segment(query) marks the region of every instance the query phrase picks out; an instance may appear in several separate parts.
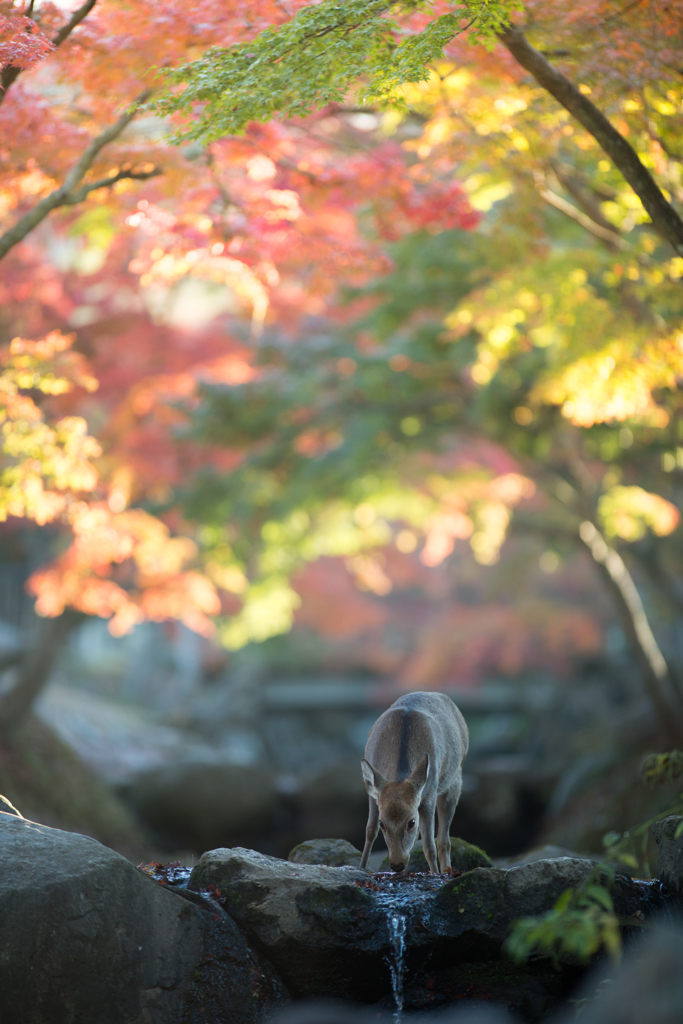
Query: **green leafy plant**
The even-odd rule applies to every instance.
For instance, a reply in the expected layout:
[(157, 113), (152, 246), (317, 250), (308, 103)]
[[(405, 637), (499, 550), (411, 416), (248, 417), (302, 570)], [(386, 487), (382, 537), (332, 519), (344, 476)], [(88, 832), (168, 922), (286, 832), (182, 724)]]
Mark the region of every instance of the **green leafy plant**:
[(526, 961), (533, 952), (550, 955), (557, 964), (561, 954), (572, 955), (582, 961), (588, 961), (603, 945), (615, 962), (619, 960), (621, 953), (621, 938), (618, 918), (615, 913), (611, 896), (607, 887), (593, 882), (565, 891), (551, 910), (542, 916), (521, 919), (515, 924), (506, 944), (506, 950), (512, 958), (518, 961)]
[[(636, 869), (642, 865), (648, 875), (647, 842), (650, 828), (657, 821), (670, 815), (683, 813), (683, 793), (678, 804), (623, 833), (609, 832), (603, 838), (605, 854), (578, 886), (563, 893), (551, 910), (540, 916), (520, 919), (514, 923), (504, 948), (515, 961), (525, 961), (534, 953), (550, 955), (556, 964), (563, 954), (585, 962), (601, 949), (605, 949), (613, 961), (618, 962), (621, 956), (622, 945), (619, 916), (615, 913), (610, 889), (621, 866)], [(675, 778), (683, 772), (683, 752), (674, 751), (648, 757), (643, 767), (643, 774), (651, 781), (662, 781), (666, 778)], [(683, 821), (676, 832), (676, 837), (683, 832)]]

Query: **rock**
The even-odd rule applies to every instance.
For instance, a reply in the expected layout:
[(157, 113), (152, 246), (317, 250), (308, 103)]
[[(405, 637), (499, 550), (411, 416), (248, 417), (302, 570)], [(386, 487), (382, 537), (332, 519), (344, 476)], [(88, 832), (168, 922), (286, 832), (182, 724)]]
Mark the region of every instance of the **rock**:
[(7, 813), (0, 813), (0, 985), (3, 1020), (34, 1024), (63, 1024), (74, 1021), (96, 1021), (101, 1024), (164, 1024), (179, 1017), (192, 970), (200, 959), (206, 914), (160, 887), (118, 854), (86, 836), (54, 830)]
[(330, 767), (302, 786), (296, 797), (299, 834), (317, 836), (336, 835), (356, 844), (363, 844), (368, 812), (368, 799), (363, 780), (359, 761), (351, 763), (346, 759)]
[[(511, 1021), (502, 1006), (515, 1013), (515, 1020), (534, 1021), (546, 1020), (548, 1013), (563, 994), (563, 980), (560, 974), (548, 967), (542, 970), (532, 966), (522, 967), (499, 958), (499, 960), (459, 964), (436, 972), (425, 973), (409, 979), (405, 994), (406, 1000), (413, 1009), (428, 1009), (441, 1004), (461, 1004), (463, 999), (498, 1004), (500, 1008), (494, 1019)], [(448, 1021), (459, 1022), (461, 1018), (449, 1010), (440, 1018), (444, 1024)]]
[[(550, 909), (565, 890), (579, 884), (593, 868), (592, 862), (578, 859), (560, 858), (555, 860), (538, 861), (509, 869), (479, 867), (445, 884), (438, 890), (429, 914), (429, 930), (437, 931), (442, 938), (439, 949), (448, 958), (444, 966), (469, 960), (496, 959), (515, 919), (540, 914)], [(419, 942), (419, 929), (414, 938)]]
[(182, 762), (141, 773), (129, 793), (130, 800), (142, 820), (173, 848), (181, 847), (202, 852), (222, 845), (252, 841), (272, 828), (275, 803), (275, 793), (272, 777), (266, 769), (222, 763)]
[(190, 890), (201, 891), (211, 886), (220, 893), (220, 902), (252, 941), (263, 950), (278, 970), (293, 997), (347, 998), (351, 991), (360, 1002), (374, 1002), (386, 992), (389, 984), (389, 974), (385, 959), (389, 951), (389, 939), (385, 914), (370, 894), (359, 886), (371, 878), (366, 872), (353, 868), (291, 863), (243, 849), (217, 849), (204, 854), (192, 872), (188, 885)]
[(298, 845), (289, 853), (288, 860), (295, 863), (327, 865), (333, 867), (340, 867), (344, 866), (359, 867), (361, 852), (350, 843), (344, 840), (336, 839), (317, 839), (306, 841)]
[(203, 1006), (218, 1009), (214, 1019), (222, 1024), (257, 1024), (265, 1014), (289, 998), (275, 970), (252, 949), (231, 918), (213, 903), (196, 906), (158, 884), (118, 854), (87, 837), (48, 828), (10, 814), (0, 813), (0, 983), (2, 1020), (34, 1024), (66, 1024), (95, 1021), (99, 1024), (160, 1024), (204, 1022)]
[(625, 954), (621, 967), (610, 976), (594, 974), (584, 985), (574, 1010), (556, 1019), (554, 1024), (569, 1024), (576, 1019), (576, 1011), (581, 1011), (581, 1024), (679, 1024), (683, 1019), (683, 930), (662, 928), (647, 934), (632, 945)]
[(178, 894), (195, 899), (209, 911), (211, 924), (205, 929), (201, 958), (193, 973), (192, 985), (187, 997), (181, 1024), (261, 1024), (277, 1008), (290, 1002), (290, 997), (282, 981), (270, 962), (257, 951), (250, 947), (244, 935), (229, 915), (218, 906), (215, 900), (208, 900), (196, 894), (181, 890)]
[[(657, 877), (672, 891), (678, 894), (683, 894), (683, 817), (677, 816), (670, 816), (654, 823), (651, 828), (659, 850), (657, 866)], [(680, 827), (682, 834), (675, 836)]]
[(590, 854), (582, 854), (563, 847), (547, 844), (514, 857), (506, 858), (497, 858), (494, 862), (495, 866), (506, 868), (532, 863), (538, 860), (556, 859), (563, 857), (569, 857), (573, 859), (581, 859), (596, 862), (601, 858)]
[[(192, 872), (188, 888), (197, 895), (210, 890), (252, 943), (274, 964), (294, 998), (353, 998), (360, 1003), (374, 1004), (380, 1019), (389, 1019), (392, 1005), (389, 968), (395, 948), (390, 940), (401, 917), (405, 917), (404, 948), (406, 1010), (426, 1011), (474, 997), (499, 1003), (531, 1022), (544, 1021), (556, 1002), (576, 983), (578, 968), (574, 957), (560, 957), (561, 970), (555, 971), (547, 959), (537, 958), (522, 966), (507, 962), (502, 949), (514, 920), (548, 912), (563, 892), (583, 882), (595, 870), (592, 861), (569, 858), (542, 860), (510, 869), (479, 866), (439, 886), (439, 880), (425, 875), (405, 875), (391, 881), (351, 867), (331, 867), (282, 861), (243, 849), (218, 849), (204, 855)], [(655, 912), (649, 885), (618, 876), (613, 889), (616, 913), (635, 918), (632, 924), (647, 924)]]
[(4, 795), (0, 794), (0, 812), (14, 815), (23, 818), (23, 816)]
[[(477, 846), (470, 844), (459, 838), (451, 837), (451, 866), (453, 870), (468, 871), (478, 867), (492, 867), (493, 863), (486, 853)], [(423, 845), (419, 840), (413, 848), (407, 870), (413, 872), (428, 872), (429, 868), (423, 852)], [(381, 863), (379, 869), (381, 871), (390, 871), (388, 854)]]

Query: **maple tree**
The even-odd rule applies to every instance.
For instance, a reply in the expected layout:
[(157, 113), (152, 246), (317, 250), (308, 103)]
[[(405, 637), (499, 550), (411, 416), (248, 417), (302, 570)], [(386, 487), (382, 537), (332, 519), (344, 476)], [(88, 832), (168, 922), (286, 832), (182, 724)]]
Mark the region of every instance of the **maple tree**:
[[(457, 69), (450, 74), (443, 66), (437, 76), (414, 74), (427, 79), (426, 85), (404, 89), (400, 99), (422, 115), (435, 101), (443, 109), (429, 120), (420, 140), (408, 142), (421, 159), (418, 172), (426, 177), (430, 174), (429, 155), (434, 169), (447, 158), (461, 165), (489, 159), (486, 177), (501, 177), (504, 190), (510, 190), (509, 170), (502, 159), (528, 153), (524, 168), (526, 190), (533, 179), (539, 196), (603, 242), (603, 251), (576, 247), (575, 253), (558, 252), (548, 265), (548, 255), (536, 241), (537, 261), (510, 273), (510, 231), (500, 263), (508, 261), (507, 272), (499, 275), (496, 288), (473, 289), (473, 303), (463, 303), (445, 322), (451, 328), (450, 341), (478, 334), (477, 358), (469, 370), (473, 382), (481, 387), (493, 383), (497, 412), (501, 411), (500, 385), (507, 379), (515, 383), (506, 390), (517, 392), (518, 406), (502, 405), (506, 434), (511, 430), (508, 416), (521, 427), (529, 428), (538, 415), (533, 408), (544, 404), (560, 406), (565, 417), (578, 426), (590, 427), (597, 423), (644, 423), (643, 436), (650, 438), (657, 429), (672, 428), (660, 435), (655, 451), (677, 442), (677, 415), (659, 405), (653, 395), (660, 389), (676, 389), (680, 366), (680, 335), (679, 262), (659, 246), (657, 236), (644, 230), (625, 240), (636, 224), (645, 222), (642, 215), (633, 216), (633, 196), (613, 179), (606, 184), (611, 165), (589, 153), (585, 138), (579, 138), (572, 165), (560, 164), (553, 152), (575, 132), (564, 116), (547, 115), (539, 122), (538, 91), (531, 106), (523, 95), (529, 88), (515, 89), (510, 81), (509, 67), (502, 69), (508, 81), (506, 90), (511, 96), (494, 98), (500, 82), (488, 87), (489, 106), (483, 106), (481, 82)], [(616, 451), (608, 439), (596, 443), (593, 436), (584, 440), (560, 426), (559, 446), (568, 450), (552, 463), (548, 434), (553, 430), (546, 416), (537, 434), (536, 452), (543, 456), (542, 476), (565, 494), (566, 503), (579, 502), (576, 511), (587, 517), (570, 528), (589, 549), (613, 593), (639, 657), (663, 723), (680, 717), (678, 686), (652, 635), (640, 599), (623, 560), (606, 540), (619, 538), (632, 542), (645, 533), (647, 522), (657, 535), (668, 536), (678, 524), (678, 512), (670, 502), (637, 486), (623, 486), (619, 481), (622, 470), (616, 467), (610, 475), (595, 465), (596, 445), (612, 455), (633, 444), (634, 436), (631, 426), (611, 432), (618, 445)], [(319, 56), (314, 44), (296, 47), (273, 44), (276, 36), (265, 34), (261, 51), (255, 46), (225, 55), (232, 74), (228, 85), (217, 76), (217, 85), (208, 81), (205, 69), (221, 62), (223, 56), (210, 54), (201, 62), (183, 69), (173, 77), (176, 82), (190, 83), (166, 108), (186, 109), (199, 97), (210, 102), (198, 120), (193, 121), (188, 131), (195, 136), (211, 131), (222, 115), (227, 116), (233, 129), (240, 129), (240, 89), (250, 87), (250, 116), (258, 110), (259, 95), (251, 76), (272, 58), (273, 75), (281, 75), (286, 60), (291, 81), (298, 72), (306, 79), (309, 60)], [(669, 241), (678, 244), (675, 227), (678, 215), (622, 136), (620, 146), (638, 166), (635, 179), (622, 160), (616, 163), (643, 202), (655, 225)], [(653, 84), (652, 70), (645, 62), (651, 106), (660, 116), (658, 126), (650, 114), (646, 138), (639, 137), (648, 162), (659, 155), (658, 170), (670, 178), (674, 154), (668, 162), (660, 158), (667, 150), (661, 143), (672, 125), (667, 120), (677, 114), (680, 91), (666, 89), (666, 101), (656, 97), (662, 83)], [(307, 425), (306, 432), (315, 447), (308, 453), (320, 459), (326, 436), (349, 437), (343, 403), (350, 405), (348, 395), (338, 387), (339, 402), (330, 408), (323, 398), (317, 414)], [(548, 350), (551, 372), (545, 371), (536, 359), (526, 405), (519, 391), (523, 376), (514, 367), (515, 357), (529, 347)], [(281, 111), (293, 112), (302, 92), (306, 104), (320, 103), (321, 93), (307, 94), (304, 88), (269, 94), (267, 75), (262, 100), (266, 117), (273, 112), (272, 94)], [(402, 351), (389, 357), (389, 363), (404, 360), (403, 370), (414, 364), (418, 376), (429, 377), (432, 369), (430, 402), (444, 409), (444, 395), (435, 387), (435, 354), (417, 364)], [(234, 397), (215, 396), (216, 424), (238, 419)], [(414, 397), (393, 419), (394, 429), (402, 421), (406, 432), (422, 433), (425, 424), (416, 416), (400, 418), (414, 406)], [(643, 129), (641, 114), (648, 100), (625, 98), (619, 94), (618, 105), (634, 116), (635, 127)], [(593, 104), (584, 99), (593, 89), (583, 82), (581, 89), (574, 89), (580, 108), (594, 119)], [(272, 394), (261, 402), (274, 410), (270, 424), (259, 422), (254, 438), (277, 428)], [(325, 480), (325, 471), (301, 470), (314, 493), (319, 493), (320, 482)], [(324, 12), (317, 8), (310, 15), (322, 33), (328, 13), (338, 18), (338, 11), (331, 6)], [(523, 131), (510, 126), (511, 115), (531, 108)], [(378, 402), (377, 374), (373, 376), (367, 404), (376, 415)], [(280, 429), (274, 449), (281, 470), (283, 442), (291, 441)], [(353, 415), (358, 418), (358, 393), (365, 383), (361, 372), (353, 379), (356, 401)], [(475, 114), (476, 134), (453, 127)], [(612, 156), (610, 146), (583, 118), (582, 123)], [(629, 266), (614, 262), (614, 252), (630, 252)], [(331, 78), (330, 91), (323, 98), (335, 100), (339, 83)], [(528, 130), (546, 151), (533, 153)], [(346, 84), (359, 72), (342, 58), (340, 66), (350, 68)], [(360, 94), (367, 99), (388, 99), (371, 90)], [(662, 466), (671, 470), (673, 456), (663, 453)], [(296, 492), (288, 478), (284, 490), (288, 500)], [(380, 59), (369, 49), (362, 58), (371, 63)], [(654, 213), (652, 189), (658, 192), (659, 213)], [(656, 488), (668, 490), (665, 482), (655, 472)], [(565, 187), (577, 206), (557, 194)], [(520, 249), (519, 220), (515, 221), (517, 256)], [(378, 352), (375, 361), (387, 363), (387, 350)], [(534, 450), (526, 440), (522, 449), (527, 458)], [(372, 431), (351, 431), (362, 436), (366, 444)], [(538, 281), (542, 275), (544, 295), (538, 296)], [(486, 148), (476, 144), (478, 134), (486, 140)], [(497, 147), (499, 160), (496, 165), (490, 158)], [(605, 18), (605, 6), (593, 16)], [(602, 337), (604, 343), (596, 347), (593, 338)], [(262, 453), (256, 459), (257, 465), (265, 465)], [(557, 192), (550, 189), (547, 178), (556, 184)], [(450, 398), (457, 398), (457, 388), (452, 388)], [(453, 430), (453, 418), (443, 430)], [(602, 497), (601, 476), (607, 486)], [(590, 172), (598, 178), (596, 185), (591, 182)], [(476, 149), (475, 161), (471, 156), (473, 141)], [(623, 125), (624, 136), (630, 132), (627, 123)], [(253, 404), (253, 391), (245, 404)], [(397, 124), (390, 116), (385, 125)], [(336, 457), (325, 454), (325, 463)], [(320, 379), (317, 393), (324, 393)], [(602, 272), (601, 286), (594, 287)], [(642, 286), (630, 284), (642, 279)], [(511, 155), (509, 141), (515, 142)], [(407, 313), (405, 301), (400, 312)], [(277, 536), (274, 526), (268, 533)], [(485, 138), (495, 133), (495, 141)], [(602, 518), (605, 537), (600, 532)], [(589, 465), (581, 464), (588, 455)], [(357, 369), (363, 370), (364, 358)]]
[[(623, 11), (607, 0), (587, 0), (567, 18), (565, 5), (367, 3), (193, 5), (164, 2), (137, 14), (133, 31), (126, 3), (110, 0), (64, 14), (53, 5), (1, 6), (1, 120), (8, 142), (0, 157), (2, 331), (11, 347), (4, 364), (5, 440), (1, 508), (45, 522), (60, 520), (72, 543), (30, 583), (42, 613), (56, 617), (68, 606), (107, 617), (118, 633), (147, 617), (179, 619), (234, 646), (290, 628), (299, 599), (291, 575), (323, 556), (341, 556), (361, 587), (380, 595), (393, 585), (381, 553), (396, 544), (434, 568), (464, 541), (482, 564), (493, 564), (510, 527), (585, 545), (614, 597), (663, 720), (678, 716), (676, 681), (652, 631), (625, 559), (638, 559), (663, 594), (676, 594), (658, 553), (677, 526), (678, 407), (675, 393), (680, 369), (680, 160), (675, 152), (682, 93), (675, 76), (680, 12), (655, 2)], [(185, 294), (217, 299), (230, 324), (168, 317)], [(32, 379), (19, 373), (19, 359), (33, 361)], [(636, 31), (639, 41), (635, 65), (629, 41)]]

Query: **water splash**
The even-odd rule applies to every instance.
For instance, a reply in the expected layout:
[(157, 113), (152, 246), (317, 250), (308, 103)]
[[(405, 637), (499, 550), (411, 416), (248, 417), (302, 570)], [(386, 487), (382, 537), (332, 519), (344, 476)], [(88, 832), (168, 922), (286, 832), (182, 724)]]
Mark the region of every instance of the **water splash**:
[(405, 913), (397, 911), (389, 915), (389, 930), (392, 953), (390, 964), (390, 969), (394, 1002), (394, 1018), (395, 1024), (401, 1024), (404, 1000), (405, 948), (405, 939), (407, 923), (407, 918)]
[(394, 1024), (401, 1024), (404, 1006), (404, 991), (406, 968), (406, 939), (409, 926), (424, 916), (428, 901), (443, 884), (452, 876), (409, 873), (398, 875), (387, 872), (375, 874), (364, 887), (372, 890), (377, 903), (386, 911), (390, 953), (388, 958), (394, 1007)]

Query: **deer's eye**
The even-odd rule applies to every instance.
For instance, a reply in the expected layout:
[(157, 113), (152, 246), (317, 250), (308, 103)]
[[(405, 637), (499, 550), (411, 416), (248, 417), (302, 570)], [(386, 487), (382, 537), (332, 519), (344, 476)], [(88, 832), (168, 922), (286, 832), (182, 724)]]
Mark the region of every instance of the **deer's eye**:
[(385, 827), (383, 822), (380, 819), (379, 824), (379, 826), (382, 831), (384, 831)]
[(415, 819), (411, 819), (408, 823), (408, 829), (410, 829), (414, 828), (415, 824)]

